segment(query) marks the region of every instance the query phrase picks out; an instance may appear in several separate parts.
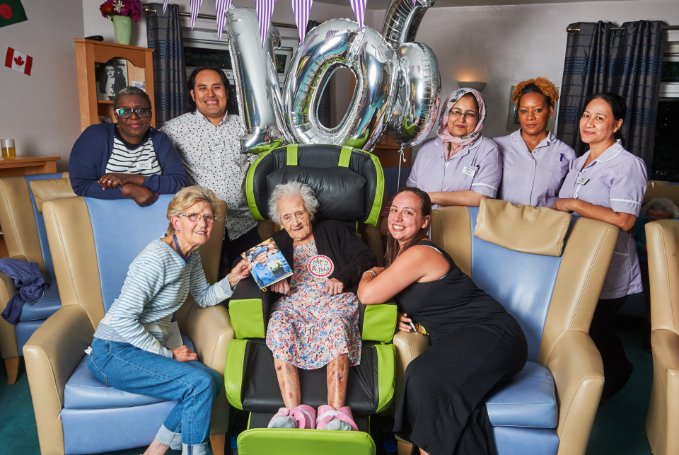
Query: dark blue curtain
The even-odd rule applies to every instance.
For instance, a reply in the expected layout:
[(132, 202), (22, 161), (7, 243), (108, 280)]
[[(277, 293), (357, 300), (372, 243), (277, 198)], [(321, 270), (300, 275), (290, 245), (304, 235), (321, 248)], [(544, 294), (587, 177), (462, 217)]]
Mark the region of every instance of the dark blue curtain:
[(183, 40), (181, 30), (179, 5), (169, 4), (167, 10), (163, 13), (162, 4), (156, 3), (145, 4), (147, 27), (147, 35), (148, 47), (155, 49), (154, 56), (154, 73), (156, 114), (155, 112), (156, 127), (160, 128), (164, 122), (186, 112), (188, 91), (186, 84), (187, 79), (184, 58)]
[(602, 21), (595, 23), (572, 23), (569, 27), (559, 110), (558, 138), (574, 147), (579, 156), (587, 150), (585, 144), (580, 141), (578, 124), (586, 100), (590, 95), (600, 92), (614, 92), (623, 97), (627, 105), (627, 115), (622, 128), (625, 148), (645, 161), (650, 173), (654, 142), (654, 135), (664, 47), (663, 24), (659, 21), (647, 21), (625, 22), (622, 26)]

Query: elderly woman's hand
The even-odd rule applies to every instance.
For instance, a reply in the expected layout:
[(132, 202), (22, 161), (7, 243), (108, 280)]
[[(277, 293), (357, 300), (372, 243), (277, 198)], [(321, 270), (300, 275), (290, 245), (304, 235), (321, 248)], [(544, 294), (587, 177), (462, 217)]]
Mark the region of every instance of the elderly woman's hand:
[(241, 280), (249, 276), (251, 267), (250, 263), (247, 260), (243, 259), (232, 268), (229, 274), (229, 282), (232, 288)]
[(330, 278), (326, 283), (325, 290), (325, 292), (329, 294), (330, 295), (334, 295), (342, 293), (344, 288), (344, 284), (340, 281), (334, 278)]
[(289, 284), (287, 279), (286, 279), (273, 284), (273, 285), (269, 286), (269, 290), (282, 294), (286, 294), (289, 292), (290, 288)]
[(183, 345), (179, 347), (172, 350), (172, 355), (175, 360), (182, 362), (197, 360), (197, 354), (192, 351), (189, 347)]

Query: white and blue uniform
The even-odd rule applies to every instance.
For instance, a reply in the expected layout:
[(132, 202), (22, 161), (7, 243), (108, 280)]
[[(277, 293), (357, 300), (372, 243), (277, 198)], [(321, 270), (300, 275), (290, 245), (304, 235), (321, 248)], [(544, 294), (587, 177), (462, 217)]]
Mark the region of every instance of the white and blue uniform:
[(522, 137), (520, 129), (510, 135), (494, 138), (500, 152), (503, 168), (503, 175), (498, 197), (518, 205), (525, 205), (537, 207), (552, 207), (556, 201), (558, 193), (572, 163), (576, 158), (575, 153), (571, 147), (559, 140), (550, 132), (531, 153)]
[[(590, 154), (590, 150), (575, 161), (563, 184), (559, 194), (559, 198), (575, 198), (597, 205), (609, 208), (616, 212), (628, 213), (638, 217), (647, 185), (647, 176), (645, 164), (642, 160), (624, 149), (620, 143), (616, 142), (587, 166), (583, 167)], [(630, 233), (620, 232), (600, 297), (602, 299), (615, 299), (642, 291), (642, 282), (635, 242)]]

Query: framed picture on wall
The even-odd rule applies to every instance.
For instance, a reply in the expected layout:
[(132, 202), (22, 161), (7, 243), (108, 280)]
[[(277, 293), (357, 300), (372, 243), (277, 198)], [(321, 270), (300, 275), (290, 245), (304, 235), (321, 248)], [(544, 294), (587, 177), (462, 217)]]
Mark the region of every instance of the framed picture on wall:
[(97, 80), (97, 100), (113, 100), (116, 93), (120, 90), (128, 85), (127, 70), (127, 61), (124, 59), (112, 59), (104, 63), (95, 63), (95, 73)]

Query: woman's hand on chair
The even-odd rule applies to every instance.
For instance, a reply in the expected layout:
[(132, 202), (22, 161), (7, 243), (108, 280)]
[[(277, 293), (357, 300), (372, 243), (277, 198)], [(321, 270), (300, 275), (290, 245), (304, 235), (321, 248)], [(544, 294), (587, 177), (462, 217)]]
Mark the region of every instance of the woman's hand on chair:
[(413, 327), (412, 320), (407, 314), (408, 313), (399, 313), (398, 318), (398, 327), (399, 331), (410, 332), (414, 331)]
[(176, 360), (182, 362), (197, 360), (197, 354), (193, 352), (190, 348), (185, 345), (179, 347), (172, 350), (172, 357)]

